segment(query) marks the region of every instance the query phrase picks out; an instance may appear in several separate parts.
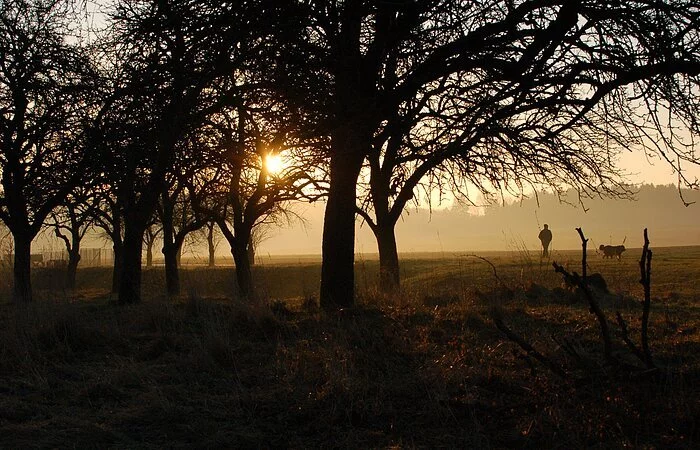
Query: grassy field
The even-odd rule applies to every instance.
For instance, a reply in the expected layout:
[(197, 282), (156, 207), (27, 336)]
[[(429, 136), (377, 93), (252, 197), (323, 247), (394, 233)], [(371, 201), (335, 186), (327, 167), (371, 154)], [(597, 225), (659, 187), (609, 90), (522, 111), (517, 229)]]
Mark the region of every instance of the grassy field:
[[(38, 301), (27, 307), (0, 303), (0, 448), (268, 448), (272, 447), (513, 448), (698, 448), (700, 439), (700, 247), (654, 249), (652, 273), (651, 348), (659, 371), (623, 370), (603, 364), (598, 324), (582, 298), (561, 288), (561, 280), (548, 262), (529, 252), (481, 253), (497, 268), (474, 256), (449, 254), (403, 260), (403, 291), (391, 299), (376, 293), (377, 261), (370, 258), (357, 260), (358, 308), (329, 314), (315, 307), (321, 265), (308, 261), (258, 265), (255, 274), (262, 301), (251, 306), (236, 299), (231, 268), (183, 268), (183, 297), (173, 300), (164, 299), (162, 268), (144, 272), (145, 301), (137, 306), (115, 307), (109, 302), (110, 269), (81, 269), (76, 292), (61, 290), (61, 273), (46, 269), (32, 274)], [(591, 251), (588, 272), (601, 272), (613, 294), (600, 299), (611, 323), (617, 310), (626, 319), (632, 339), (639, 343), (642, 289), (638, 281), (640, 249), (629, 249), (622, 260), (604, 260)], [(491, 316), (496, 309), (509, 327), (567, 371), (565, 380), (555, 375), (511, 342), (494, 326)], [(580, 253), (559, 251), (552, 258), (569, 268), (580, 271)], [(630, 365), (635, 362), (612, 324), (615, 356)], [(7, 300), (9, 288), (5, 272), (0, 297)], [(577, 350), (574, 357), (561, 343)]]

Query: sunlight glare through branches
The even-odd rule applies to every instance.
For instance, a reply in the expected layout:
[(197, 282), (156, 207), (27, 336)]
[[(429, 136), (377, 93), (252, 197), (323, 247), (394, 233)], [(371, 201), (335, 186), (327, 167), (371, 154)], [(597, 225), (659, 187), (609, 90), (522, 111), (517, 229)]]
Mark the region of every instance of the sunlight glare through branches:
[(266, 155), (266, 161), (265, 161), (267, 168), (268, 172), (272, 175), (277, 175), (281, 173), (285, 168), (285, 164), (283, 159), (281, 155), (277, 154), (271, 154)]

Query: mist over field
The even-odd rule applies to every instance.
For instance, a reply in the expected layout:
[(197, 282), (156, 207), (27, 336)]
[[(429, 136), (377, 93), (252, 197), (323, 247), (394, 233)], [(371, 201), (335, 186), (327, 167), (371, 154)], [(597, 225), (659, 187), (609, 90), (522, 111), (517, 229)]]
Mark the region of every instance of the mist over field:
[[(553, 232), (552, 251), (580, 249), (580, 240), (574, 228), (581, 226), (591, 240), (591, 248), (604, 244), (618, 245), (624, 243), (628, 248), (642, 246), (642, 230), (647, 227), (655, 247), (700, 245), (700, 191), (683, 190), (683, 199), (692, 205), (685, 207), (675, 185), (643, 185), (639, 189), (635, 200), (607, 199), (583, 199), (585, 211), (573, 193), (562, 203), (552, 194), (540, 193), (537, 199), (533, 197), (521, 201), (481, 208), (456, 204), (431, 210), (412, 207), (397, 225), (397, 237), (399, 253), (426, 252), (451, 253), (471, 251), (537, 251), (541, 247), (537, 237), (540, 228), (547, 223)], [(320, 255), (323, 218), (325, 203), (320, 201), (312, 204), (299, 203), (294, 209), (303, 221), (296, 221), (288, 226), (272, 227), (267, 230), (269, 237), (260, 244), (257, 254), (260, 258), (279, 255)], [(357, 219), (356, 254), (370, 257), (377, 252), (376, 242), (369, 228)], [(203, 261), (206, 257), (206, 245), (202, 236), (196, 236), (186, 244), (183, 257)], [(60, 250), (62, 244), (47, 232), (34, 242), (33, 251)], [(85, 240), (85, 247), (109, 249), (107, 241), (94, 233), (89, 233)], [(216, 248), (217, 257), (225, 259), (231, 258), (226, 242), (221, 240)], [(162, 259), (161, 242), (157, 242), (154, 251), (154, 259)]]
[[(645, 185), (640, 188), (635, 200), (595, 199), (584, 199), (585, 211), (574, 194), (565, 199), (572, 204), (561, 204), (553, 194), (539, 194), (539, 202), (534, 198), (502, 206), (494, 206), (479, 210), (460, 205), (432, 210), (412, 208), (397, 225), (397, 237), (399, 252), (420, 252), (501, 251), (537, 250), (541, 247), (536, 235), (543, 224), (548, 223), (553, 232), (552, 249), (556, 250), (580, 249), (580, 240), (574, 227), (582, 227), (595, 246), (602, 244), (620, 244), (625, 240), (626, 247), (641, 247), (643, 228), (648, 228), (655, 247), (700, 245), (700, 192), (683, 190), (685, 202), (697, 202), (689, 207), (684, 206), (676, 187), (671, 185), (659, 186)], [(298, 211), (308, 221), (305, 227), (298, 225), (276, 231), (273, 237), (262, 243), (259, 254), (320, 254), (320, 238), (322, 230), (323, 203), (304, 205)], [(369, 228), (358, 221), (357, 232), (357, 254), (371, 254), (377, 252), (376, 242)]]

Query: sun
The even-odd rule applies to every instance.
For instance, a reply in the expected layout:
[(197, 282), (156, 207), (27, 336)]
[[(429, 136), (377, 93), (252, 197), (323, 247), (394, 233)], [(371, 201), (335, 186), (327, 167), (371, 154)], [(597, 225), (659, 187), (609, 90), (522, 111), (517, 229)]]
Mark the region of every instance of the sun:
[(270, 174), (274, 175), (278, 174), (283, 171), (285, 165), (281, 155), (275, 154), (268, 154), (265, 161), (267, 169)]

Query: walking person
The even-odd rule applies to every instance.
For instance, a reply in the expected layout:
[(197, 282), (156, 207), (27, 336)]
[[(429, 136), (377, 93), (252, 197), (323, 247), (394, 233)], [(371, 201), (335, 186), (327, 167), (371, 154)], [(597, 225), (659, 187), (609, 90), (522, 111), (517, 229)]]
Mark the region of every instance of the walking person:
[(542, 258), (549, 257), (549, 252), (548, 248), (552, 239), (552, 232), (548, 229), (548, 224), (544, 224), (544, 229), (541, 230), (538, 236), (542, 244), (543, 249)]

